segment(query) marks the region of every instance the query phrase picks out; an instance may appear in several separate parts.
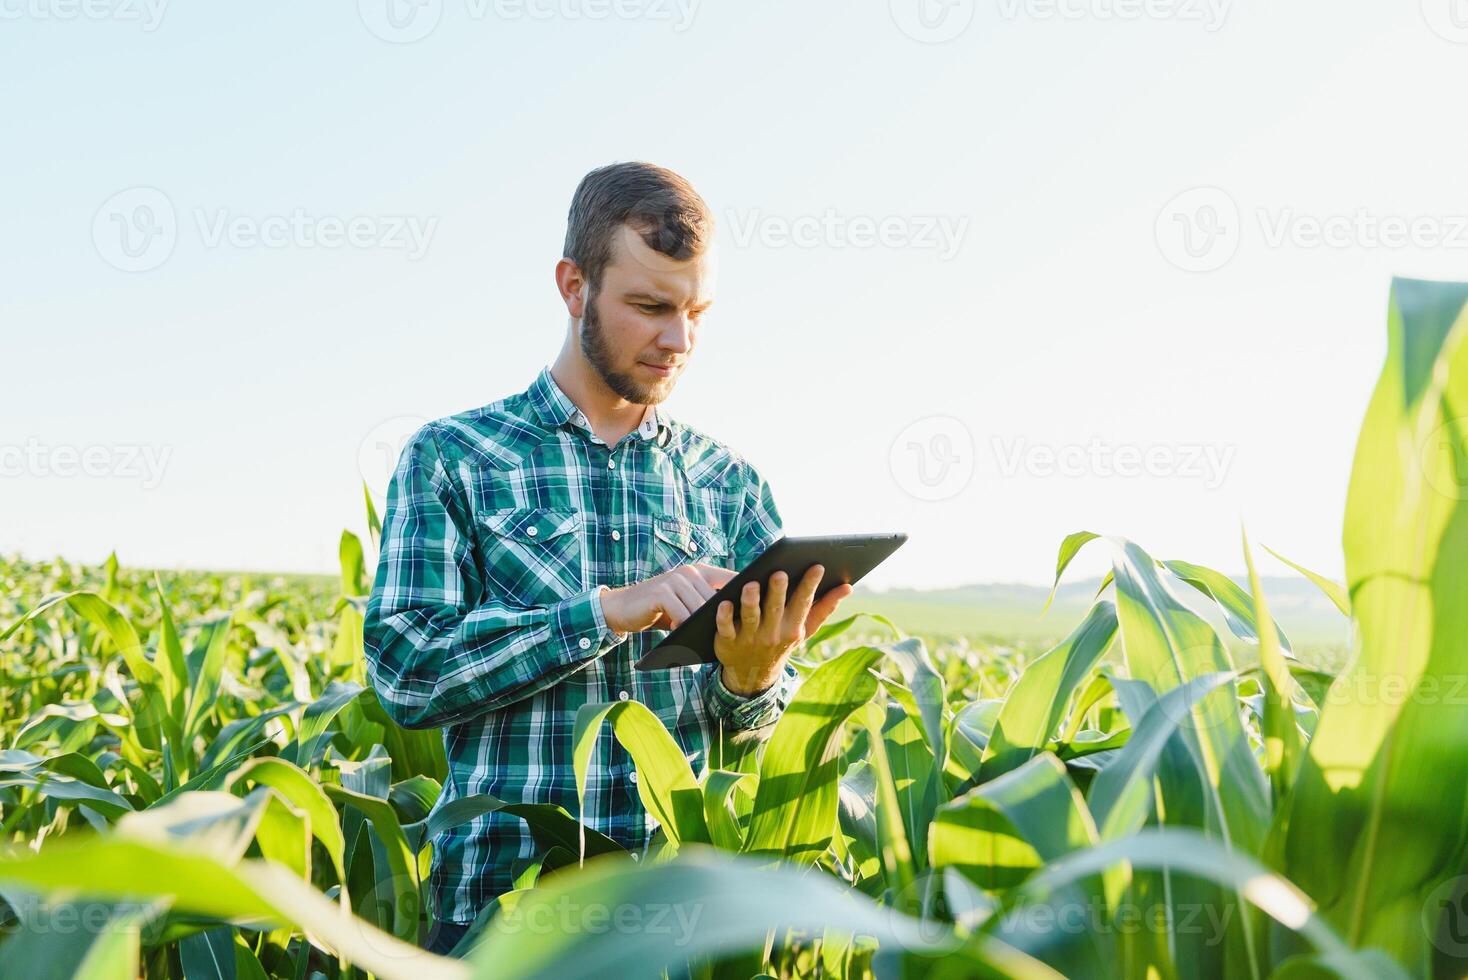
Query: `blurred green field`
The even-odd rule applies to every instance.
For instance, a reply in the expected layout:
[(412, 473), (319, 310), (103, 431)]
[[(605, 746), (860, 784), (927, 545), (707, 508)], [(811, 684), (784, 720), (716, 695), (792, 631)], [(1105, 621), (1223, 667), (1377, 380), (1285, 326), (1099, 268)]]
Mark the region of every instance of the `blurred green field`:
[[(1048, 589), (1022, 584), (978, 584), (942, 590), (896, 589), (877, 591), (860, 587), (842, 606), (842, 612), (867, 612), (887, 616), (910, 634), (920, 636), (937, 648), (959, 640), (975, 648), (1010, 648), (1023, 653), (1041, 653), (1062, 640), (1083, 619), (1100, 585), (1099, 578), (1062, 585), (1048, 611), (1044, 608)], [(1327, 669), (1337, 669), (1343, 661), (1349, 638), (1348, 621), (1307, 580), (1265, 576), (1262, 581), (1272, 611), (1303, 661)], [(1253, 647), (1234, 638), (1225, 628), (1219, 634), (1229, 639), (1231, 651), (1241, 664), (1252, 664), (1257, 659)], [(1180, 595), (1195, 611), (1221, 625), (1215, 610), (1206, 602)]]

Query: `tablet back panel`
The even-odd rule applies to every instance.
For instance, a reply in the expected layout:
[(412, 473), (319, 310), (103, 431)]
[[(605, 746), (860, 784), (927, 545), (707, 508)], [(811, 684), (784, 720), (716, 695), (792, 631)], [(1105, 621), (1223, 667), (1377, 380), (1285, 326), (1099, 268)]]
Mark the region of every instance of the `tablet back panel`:
[(635, 666), (642, 671), (716, 662), (712, 644), (717, 631), (716, 618), (719, 602), (728, 600), (734, 603), (737, 624), (740, 592), (747, 581), (760, 581), (762, 600), (768, 575), (783, 569), (789, 577), (788, 594), (812, 565), (823, 564), (825, 571), (816, 592), (817, 598), (842, 582), (854, 584), (896, 550), (908, 537), (903, 533), (884, 534), (793, 537), (780, 537), (640, 660)]

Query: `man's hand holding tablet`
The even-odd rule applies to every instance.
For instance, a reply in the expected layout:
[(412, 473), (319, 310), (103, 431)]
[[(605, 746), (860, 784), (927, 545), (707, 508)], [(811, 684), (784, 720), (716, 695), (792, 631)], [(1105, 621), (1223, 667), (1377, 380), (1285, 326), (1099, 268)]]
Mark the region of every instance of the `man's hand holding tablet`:
[[(740, 695), (764, 690), (777, 679), (790, 652), (816, 630), (852, 592), (852, 586), (905, 542), (908, 535), (899, 532), (779, 538), (739, 572), (697, 563), (685, 564), (639, 584), (603, 592), (603, 613), (610, 627), (620, 632), (667, 628), (672, 631), (635, 664), (638, 670), (658, 670), (709, 663), (723, 664), (725, 685)], [(795, 590), (787, 595), (788, 582), (799, 577)]]
[(829, 590), (818, 601), (813, 598), (824, 573), (823, 565), (810, 566), (787, 601), (787, 574), (778, 570), (770, 576), (762, 608), (758, 582), (748, 582), (741, 588), (739, 619), (736, 626), (732, 602), (724, 599), (717, 607), (717, 633), (714, 640), (714, 653), (723, 667), (723, 682), (730, 692), (743, 696), (751, 696), (767, 689), (778, 681), (788, 656), (835, 611), (837, 605), (854, 590), (850, 584), (842, 583)]
[[(787, 598), (788, 576), (781, 570), (770, 575), (762, 601), (759, 581), (747, 582), (741, 590), (737, 622), (732, 601), (719, 602), (714, 652), (724, 669), (724, 684), (732, 693), (748, 696), (767, 689), (777, 681), (791, 652), (824, 622), (853, 590), (849, 584), (838, 584), (815, 601), (815, 593), (825, 569), (819, 564), (811, 566)], [(691, 562), (634, 585), (614, 589), (607, 587), (601, 597), (604, 618), (610, 628), (622, 634), (652, 629), (675, 630), (737, 574), (732, 570)]]

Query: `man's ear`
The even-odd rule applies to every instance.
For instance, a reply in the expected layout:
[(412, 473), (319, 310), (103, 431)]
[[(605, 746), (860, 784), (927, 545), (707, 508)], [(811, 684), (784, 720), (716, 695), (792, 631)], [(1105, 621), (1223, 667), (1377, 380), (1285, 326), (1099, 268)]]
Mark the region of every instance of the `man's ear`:
[(578, 320), (583, 317), (588, 289), (588, 284), (578, 265), (568, 258), (563, 258), (556, 264), (555, 275), (557, 285), (570, 316)]

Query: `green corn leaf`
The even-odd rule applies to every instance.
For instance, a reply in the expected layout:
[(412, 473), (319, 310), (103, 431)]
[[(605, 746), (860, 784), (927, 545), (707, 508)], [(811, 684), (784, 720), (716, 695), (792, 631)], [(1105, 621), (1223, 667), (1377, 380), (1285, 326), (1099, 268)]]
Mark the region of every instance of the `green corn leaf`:
[(185, 793), (212, 789), (223, 783), (227, 776), (234, 768), (269, 742), (262, 740), (246, 747), (211, 767), (200, 772), (183, 784), (164, 794), (149, 807), (150, 810), (170, 804)]
[(1265, 744), (1265, 770), (1272, 783), (1275, 801), (1282, 805), (1294, 783), (1299, 768), (1303, 747), (1297, 724), (1294, 703), (1297, 686), (1289, 670), (1254, 563), (1248, 540), (1244, 533), (1243, 546), (1259, 631), (1260, 679), (1264, 690), (1263, 733)]
[(813, 862), (829, 845), (836, 826), (838, 768), (841, 730), (847, 718), (876, 694), (879, 684), (869, 671), (884, 653), (880, 648), (862, 646), (850, 650), (820, 665), (804, 680), (782, 714), (760, 760), (759, 783), (744, 842), (744, 852), (769, 858), (780, 857), (799, 863)]
[(160, 629), (155, 664), (159, 677), (159, 688), (173, 723), (181, 733), (185, 709), (185, 699), (188, 688), (188, 672), (183, 650), (176, 626), (158, 575), (154, 574), (154, 582), (160, 613)]
[(738, 852), (742, 843), (742, 834), (731, 808), (730, 795), (742, 786), (745, 792), (752, 792), (751, 787), (757, 786), (757, 774), (714, 770), (708, 773), (703, 784), (703, 801), (705, 817), (712, 842), (721, 849)]
[[(1261, 910), (1284, 927), (1295, 932), (1321, 954), (1330, 958), (1352, 980), (1369, 980), (1376, 975), (1369, 971), (1377, 959), (1371, 953), (1355, 953), (1315, 908), (1309, 897), (1299, 887), (1245, 855), (1210, 837), (1188, 829), (1146, 829), (1134, 835), (1061, 857), (1045, 866), (1003, 901), (1005, 910), (1041, 900), (1075, 882), (1124, 862), (1136, 869), (1165, 869), (1173, 875), (1186, 875), (1212, 882)], [(1250, 967), (1239, 963), (1238, 972), (1246, 975)], [(1003, 922), (1003, 912), (992, 921)]]
[(1053, 584), (1042, 611), (1048, 610), (1053, 601), (1061, 579), (1065, 571), (1076, 555), (1085, 544), (1100, 537), (1097, 533), (1086, 531), (1072, 533), (1063, 539), (1058, 553)]
[(339, 546), (339, 555), (341, 570), (341, 595), (349, 597), (366, 595), (368, 591), (368, 579), (362, 545), (356, 534), (343, 530)]
[(270, 787), (309, 817), (311, 833), (322, 845), (331, 861), (339, 882), (346, 883), (346, 873), (344, 860), (345, 844), (335, 807), (321, 786), (304, 771), (283, 759), (271, 757), (249, 759), (226, 778), (226, 787), (251, 783)]
[(417, 941), (418, 883), (416, 861), (392, 806), (384, 800), (348, 789), (344, 786), (326, 785), (323, 789), (332, 801), (355, 807), (367, 819), (380, 847), (374, 847), (374, 856), (380, 851), (384, 860), (379, 868), (379, 882), (384, 877), (390, 878), (390, 890), (393, 897), (393, 934), (409, 941)]
[[(1118, 621), (1127, 663), (1132, 677), (1147, 684), (1154, 692), (1167, 691), (1206, 674), (1234, 671), (1226, 649), (1213, 628), (1181, 603), (1160, 577), (1156, 563), (1137, 545), (1119, 540), (1114, 543), (1113, 570), (1116, 576)], [(1190, 754), (1196, 758), (1208, 804), (1205, 824), (1248, 853), (1258, 853), (1267, 828), (1269, 808), (1265, 778), (1248, 745), (1237, 707), (1236, 685), (1231, 680), (1205, 696), (1190, 712), (1191, 721), (1181, 733)]]
[(201, 642), (203, 653), (198, 671), (193, 681), (183, 731), (185, 738), (190, 739), (199, 732), (202, 721), (217, 700), (230, 631), (233, 619), (230, 613), (214, 616), (205, 626)]
[(1362, 424), (1347, 499), (1344, 535), (1346, 573), (1360, 650), (1327, 697), (1294, 790), (1285, 846), (1287, 872), (1318, 900), (1325, 914), (1354, 946), (1379, 946), (1409, 968), (1426, 961), (1430, 938), (1418, 921), (1419, 911), (1440, 883), (1460, 873), (1464, 841), (1462, 794), (1444, 791), (1448, 774), (1460, 771), (1468, 750), (1468, 699), (1449, 695), (1463, 673), (1463, 638), (1468, 635), (1468, 485), (1463, 414), (1468, 407), (1468, 285), (1397, 279), (1391, 293), (1387, 360)]
[(135, 810), (126, 798), (108, 789), (101, 788), (68, 776), (36, 771), (28, 773), (17, 773), (0, 778), (0, 786), (30, 787), (41, 797), (69, 805), (84, 805), (111, 819), (116, 819)]
[(322, 695), (306, 708), (301, 720), (295, 743), (284, 755), (298, 766), (308, 769), (319, 763), (326, 738), (326, 733), (336, 715), (347, 705), (363, 695), (365, 690), (361, 685), (333, 680)]
[(228, 927), (217, 927), (188, 935), (179, 944), (179, 954), (185, 980), (237, 980), (237, 967), (235, 949), (235, 929)]
[[(918, 725), (934, 762), (936, 774), (941, 774), (946, 761), (947, 748), (944, 736), (944, 707), (946, 700), (945, 685), (942, 677), (935, 668), (922, 639), (908, 638), (883, 645), (884, 657), (897, 668), (906, 688), (891, 691), (914, 723)], [(941, 786), (941, 778), (935, 783)]]
[(893, 633), (894, 637), (900, 641), (906, 634), (888, 617), (876, 613), (866, 612), (859, 612), (834, 622), (825, 623), (807, 638), (804, 644), (806, 650), (813, 650), (821, 644), (835, 638), (855, 626), (861, 619), (869, 619), (880, 624)]
[(26, 624), (57, 605), (64, 603), (106, 637), (112, 646), (122, 657), (139, 689), (138, 703), (133, 708), (135, 734), (145, 748), (156, 750), (160, 747), (169, 715), (161, 677), (154, 665), (146, 656), (136, 631), (123, 613), (100, 596), (91, 592), (77, 591), (48, 596), (0, 633), (0, 640), (6, 639)]
[[(447, 763), (442, 732), (434, 729), (404, 729), (388, 716), (375, 689), (370, 691), (355, 703), (368, 721), (383, 728), (382, 743), (392, 760), (394, 780), (403, 780), (419, 775), (431, 778), (441, 784), (448, 778)], [(350, 613), (356, 624), (355, 642), (360, 649), (361, 615), (352, 609)], [(349, 614), (348, 609), (343, 609), (341, 616), (344, 624)]]
[(638, 776), (637, 789), (640, 800), (661, 825), (673, 845), (685, 842), (708, 843), (710, 839), (703, 809), (702, 792), (685, 756), (660, 720), (644, 705), (636, 701), (584, 704), (577, 712), (573, 737), (573, 761), (579, 802), (584, 808), (586, 783), (597, 738), (603, 722), (609, 724), (616, 739), (632, 756)]
[(364, 479), (362, 484), (369, 534), (374, 544), (381, 540), (382, 527), (380, 519), (368, 485)]
[[(37, 909), (36, 904), (15, 894), (4, 895), (19, 921), (0, 949), (0, 975), (31, 980), (135, 980), (140, 974), (140, 929), (156, 918), (162, 906), (158, 903), (105, 905), (98, 902), (55, 901)], [(85, 928), (67, 927), (71, 923), (87, 923)]]
[(1059, 730), (1072, 695), (1108, 651), (1117, 629), (1115, 606), (1104, 599), (1093, 605), (1086, 618), (1065, 640), (1029, 665), (1006, 698), (984, 752), (980, 780), (990, 780), (1018, 767), (1042, 751)]
[[(1161, 563), (1167, 570), (1211, 600), (1218, 606), (1230, 631), (1238, 638), (1251, 643), (1259, 643), (1262, 620), (1251, 595), (1226, 575), (1206, 567), (1183, 561), (1169, 560)], [(1278, 647), (1286, 654), (1292, 656), (1291, 648), (1282, 628), (1271, 619), (1266, 625), (1274, 633)]]
[(406, 824), (426, 819), (441, 792), (441, 786), (437, 781), (426, 776), (419, 775), (393, 783), (388, 795), (388, 799), (398, 813), (400, 821)]
[(1131, 736), (1120, 753), (1098, 773), (1090, 788), (1088, 804), (1098, 826), (1100, 839), (1111, 840), (1130, 835), (1141, 829), (1152, 806), (1154, 773), (1163, 751), (1182, 725), (1191, 722), (1193, 707), (1204, 697), (1228, 681), (1231, 675), (1225, 671), (1195, 678), (1173, 689), (1154, 701), (1135, 718)]
[(1098, 670), (1076, 696), (1070, 712), (1070, 717), (1059, 737), (1060, 742), (1069, 742), (1076, 736), (1091, 709), (1112, 692), (1110, 680), (1104, 672)]
[(535, 804), (506, 804), (502, 808), (505, 813), (518, 817), (526, 823), (537, 846), (544, 852), (559, 848), (574, 854), (583, 854), (588, 858), (606, 854), (627, 855), (627, 850), (610, 838), (578, 821), (562, 808), (552, 804), (539, 803)]
[[(935, 822), (930, 843), (934, 868), (953, 868), (988, 890), (1013, 888), (1046, 863), (1097, 844), (1098, 833), (1090, 812), (1060, 759), (1045, 752), (944, 806)], [(1005, 941), (1038, 956), (1066, 976), (1105, 976), (1116, 960), (1114, 936), (1103, 931), (1043, 930), (1040, 938), (1022, 928), (1011, 933), (997, 932)], [(1094, 908), (1103, 905), (1102, 875), (1066, 884), (1063, 900), (1077, 908)]]
[[(1249, 743), (1238, 708), (1236, 685), (1231, 678), (1190, 707), (1187, 723), (1179, 727), (1177, 745), (1168, 751), (1159, 770), (1162, 806), (1169, 824), (1200, 827), (1222, 839), (1225, 847), (1249, 854), (1261, 853), (1270, 822), (1268, 784)], [(1155, 560), (1134, 543), (1115, 539), (1112, 548), (1119, 630), (1126, 663), (1133, 679), (1125, 689), (1115, 677), (1112, 682), (1124, 704), (1128, 691), (1145, 691), (1148, 699), (1207, 674), (1234, 671), (1229, 653), (1213, 627), (1181, 602), (1165, 581)], [(1170, 941), (1168, 952), (1187, 976), (1206, 976), (1220, 968), (1225, 955), (1255, 966), (1262, 938), (1251, 916), (1240, 916), (1223, 948), (1197, 934), (1177, 936)], [(1203, 881), (1174, 881), (1166, 874), (1142, 886), (1170, 888), (1177, 901), (1204, 908), (1220, 900), (1213, 886)], [(1126, 712), (1130, 718), (1142, 717), (1135, 706)], [(1156, 964), (1157, 954), (1147, 953), (1146, 962)]]
[(867, 702), (857, 707), (853, 715), (867, 730), (869, 747), (869, 765), (873, 782), (873, 806), (876, 849), (880, 855), (888, 885), (900, 898), (908, 910), (918, 897), (914, 892), (917, 871), (902, 800), (898, 791), (885, 735), (887, 715), (876, 702)]
[(1324, 576), (1318, 574), (1296, 563), (1267, 547), (1261, 545), (1268, 553), (1312, 582), (1338, 609), (1344, 615), (1349, 617), (1351, 613), (1350, 597), (1344, 586)]
[[(882, 907), (824, 877), (788, 868), (767, 869), (763, 863), (689, 846), (675, 862), (643, 868), (623, 862), (593, 861), (575, 876), (557, 876), (519, 897), (510, 915), (503, 912), (490, 922), (468, 961), (475, 976), (503, 980), (599, 980), (609, 977), (653, 975), (666, 968), (676, 976), (687, 960), (758, 950), (772, 929), (792, 929), (818, 935), (828, 928), (871, 937), (896, 953), (907, 950), (917, 971), (938, 967), (944, 960), (927, 958), (945, 956), (968, 977), (1012, 977), (1021, 980), (1050, 980), (1059, 976), (1042, 964), (984, 936), (963, 942), (941, 925), (931, 925)], [(604, 929), (599, 918), (558, 913), (557, 909), (601, 908), (647, 924), (656, 913), (658, 927)], [(556, 923), (552, 930), (527, 928), (536, 921)]]
[(955, 867), (983, 887), (991, 889), (1013, 887), (1044, 862), (1095, 844), (1099, 838), (1091, 813), (1057, 756), (1044, 752), (1003, 775), (976, 788), (944, 805), (937, 814), (930, 843), (933, 867)]
[(77, 891), (105, 898), (157, 897), (169, 900), (176, 911), (252, 923), (257, 928), (285, 922), (306, 930), (329, 950), (387, 980), (467, 980), (468, 972), (462, 964), (427, 953), (343, 912), (339, 906), (282, 867), (258, 860), (232, 861), (176, 842), (98, 836), (51, 841), (38, 853), (19, 847), (0, 852), (0, 880), (44, 891)]

